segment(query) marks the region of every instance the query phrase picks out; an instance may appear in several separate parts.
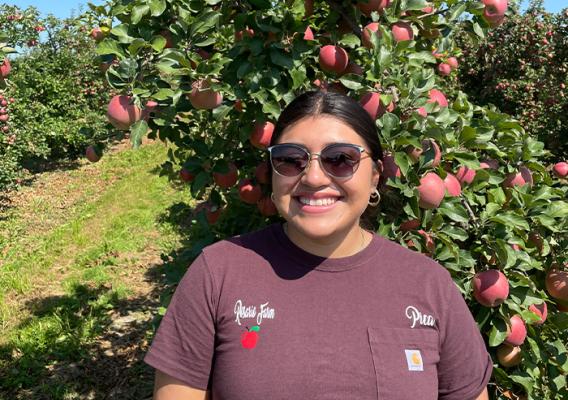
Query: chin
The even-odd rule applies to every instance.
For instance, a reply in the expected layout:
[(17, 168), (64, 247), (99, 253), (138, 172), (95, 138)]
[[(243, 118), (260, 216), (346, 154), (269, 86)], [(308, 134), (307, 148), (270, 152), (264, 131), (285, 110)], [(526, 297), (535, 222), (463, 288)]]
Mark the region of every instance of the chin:
[(342, 231), (349, 229), (345, 226), (339, 226), (328, 219), (324, 218), (314, 218), (309, 221), (298, 220), (293, 218), (293, 219), (289, 221), (289, 227), (302, 235), (314, 240), (320, 240), (332, 237)]

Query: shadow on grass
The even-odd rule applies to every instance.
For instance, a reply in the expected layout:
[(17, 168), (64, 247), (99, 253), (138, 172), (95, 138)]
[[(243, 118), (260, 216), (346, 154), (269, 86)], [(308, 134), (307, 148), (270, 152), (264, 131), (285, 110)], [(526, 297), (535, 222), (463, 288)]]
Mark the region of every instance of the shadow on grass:
[[(0, 348), (0, 399), (150, 399), (152, 395), (154, 370), (142, 362), (148, 347), (163, 289), (163, 284), (154, 284), (151, 292), (143, 297), (129, 297), (108, 285), (95, 285), (76, 284), (68, 294), (48, 297), (29, 301), (26, 306), (32, 313), (32, 317), (22, 322), (17, 329), (18, 335)], [(148, 267), (145, 278), (156, 283), (162, 280), (163, 264)]]

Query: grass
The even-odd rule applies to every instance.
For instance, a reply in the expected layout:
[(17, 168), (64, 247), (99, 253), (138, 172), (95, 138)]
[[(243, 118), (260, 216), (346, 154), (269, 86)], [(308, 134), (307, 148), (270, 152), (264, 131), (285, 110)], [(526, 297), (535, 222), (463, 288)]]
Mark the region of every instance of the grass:
[[(0, 222), (0, 301), (1, 334), (0, 341), (0, 398), (44, 398), (48, 399), (103, 398), (114, 391), (121, 398), (145, 398), (151, 389), (147, 370), (139, 361), (151, 329), (151, 316), (156, 307), (160, 292), (157, 282), (162, 272), (160, 254), (174, 252), (180, 245), (180, 234), (173, 221), (163, 218), (167, 208), (191, 201), (187, 192), (174, 188), (165, 177), (159, 177), (157, 168), (166, 158), (166, 148), (161, 144), (150, 144), (139, 149), (106, 155), (100, 163), (87, 165), (66, 173), (63, 183), (50, 185), (20, 207), (9, 210), (5, 219)], [(126, 384), (119, 372), (130, 377)], [(140, 385), (132, 384), (137, 379), (141, 379)], [(57, 211), (65, 203), (64, 212)]]

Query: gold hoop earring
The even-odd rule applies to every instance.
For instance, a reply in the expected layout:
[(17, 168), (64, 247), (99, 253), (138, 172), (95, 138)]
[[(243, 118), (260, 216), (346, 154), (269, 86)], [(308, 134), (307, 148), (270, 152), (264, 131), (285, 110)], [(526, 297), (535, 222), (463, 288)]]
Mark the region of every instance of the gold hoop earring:
[(380, 202), (381, 198), (379, 191), (375, 188), (374, 192), (370, 195), (370, 199), (368, 203), (368, 205), (373, 207), (377, 206)]

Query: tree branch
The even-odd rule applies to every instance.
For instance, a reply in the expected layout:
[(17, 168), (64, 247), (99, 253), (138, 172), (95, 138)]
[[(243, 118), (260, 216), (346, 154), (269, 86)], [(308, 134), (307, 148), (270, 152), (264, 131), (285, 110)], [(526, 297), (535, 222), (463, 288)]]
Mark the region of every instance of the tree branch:
[(331, 0), (325, 0), (325, 2), (329, 4), (332, 9), (339, 13), (342, 17), (349, 25), (354, 33), (358, 36), (360, 36), (362, 32), (358, 25), (354, 22), (341, 6), (338, 2)]

